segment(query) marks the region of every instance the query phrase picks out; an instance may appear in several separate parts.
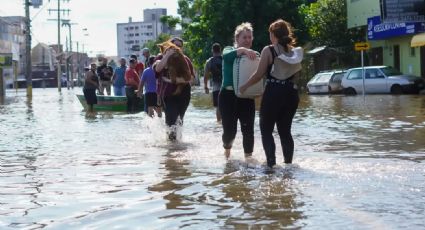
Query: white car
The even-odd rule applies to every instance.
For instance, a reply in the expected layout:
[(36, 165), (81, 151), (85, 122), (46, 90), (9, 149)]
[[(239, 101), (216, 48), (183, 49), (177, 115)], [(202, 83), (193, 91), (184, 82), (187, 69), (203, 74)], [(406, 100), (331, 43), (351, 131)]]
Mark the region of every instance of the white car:
[[(405, 75), (400, 72), (392, 67), (384, 66), (368, 66), (364, 67), (365, 71), (365, 93), (390, 93), (394, 94), (409, 93), (417, 93), (425, 87), (424, 80), (420, 77), (409, 75)], [(363, 89), (362, 68), (361, 67), (357, 68), (353, 68), (348, 70), (344, 76), (342, 80), (342, 84), (343, 90), (345, 94), (352, 94), (363, 93)]]
[(319, 94), (338, 93), (342, 92), (341, 82), (342, 78), (344, 75), (345, 71), (337, 70), (331, 70), (327, 71), (322, 71), (316, 74), (307, 84), (308, 93), (311, 94)]

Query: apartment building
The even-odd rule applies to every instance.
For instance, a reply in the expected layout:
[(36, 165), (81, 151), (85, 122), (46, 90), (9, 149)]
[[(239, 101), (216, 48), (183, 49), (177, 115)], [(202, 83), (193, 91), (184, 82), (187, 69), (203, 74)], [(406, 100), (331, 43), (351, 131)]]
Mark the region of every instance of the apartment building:
[(168, 29), (160, 20), (161, 16), (167, 15), (167, 9), (158, 8), (156, 9), (145, 9), (143, 12), (143, 21), (135, 21), (130, 17), (127, 23), (117, 23), (117, 51), (118, 57), (124, 57), (128, 58), (131, 54), (135, 54), (141, 56), (141, 50), (148, 41), (155, 40), (159, 34), (164, 33), (168, 33)]

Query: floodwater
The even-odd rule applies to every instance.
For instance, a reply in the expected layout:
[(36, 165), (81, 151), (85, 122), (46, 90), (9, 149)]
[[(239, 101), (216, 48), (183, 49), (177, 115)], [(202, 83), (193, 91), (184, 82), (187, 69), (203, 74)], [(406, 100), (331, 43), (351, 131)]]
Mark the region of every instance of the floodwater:
[(388, 95), (354, 96), (302, 96), (299, 109), (292, 126), (295, 143), (294, 165), (283, 166), (281, 147), (277, 148), (279, 167), (271, 173), (265, 170), (257, 115), (255, 129), (255, 147), (253, 159), (244, 160), (239, 131), (229, 160), (225, 159), (221, 145), (221, 127), (216, 122), (209, 98), (195, 89), (185, 120), (181, 140), (177, 143), (167, 143), (163, 120), (147, 118), (143, 113), (129, 115), (121, 113), (98, 112), (95, 118), (87, 117), (75, 95), (82, 90), (77, 88), (72, 91), (64, 89), (60, 95), (56, 89), (34, 89), (32, 100), (27, 99), (24, 91), (7, 91), (8, 96), (0, 105), (0, 229), (241, 229), (275, 229), (279, 228), (302, 229), (425, 229), (425, 96), (415, 95), (392, 96)]

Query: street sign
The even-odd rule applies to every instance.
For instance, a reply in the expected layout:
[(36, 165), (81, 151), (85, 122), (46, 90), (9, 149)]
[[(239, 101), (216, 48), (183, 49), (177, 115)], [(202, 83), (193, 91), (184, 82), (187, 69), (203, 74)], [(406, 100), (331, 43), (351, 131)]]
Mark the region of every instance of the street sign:
[(355, 51), (361, 51), (370, 49), (370, 44), (367, 42), (357, 42), (359, 43), (355, 43)]

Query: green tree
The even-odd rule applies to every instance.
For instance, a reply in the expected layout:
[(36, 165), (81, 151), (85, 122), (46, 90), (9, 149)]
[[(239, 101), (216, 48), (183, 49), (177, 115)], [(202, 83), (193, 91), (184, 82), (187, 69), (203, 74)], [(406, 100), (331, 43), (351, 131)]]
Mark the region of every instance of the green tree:
[(162, 16), (161, 16), (160, 20), (162, 23), (167, 25), (171, 32), (171, 35), (178, 24), (180, 23), (180, 19), (179, 17), (175, 17), (170, 15), (164, 15)]
[(308, 29), (308, 33), (311, 41), (314, 46), (326, 46), (334, 48), (339, 52), (339, 59), (338, 63), (334, 63), (335, 68), (343, 68), (356, 65), (359, 61), (359, 55), (353, 50), (354, 43), (360, 41), (364, 41), (366, 33), (364, 28), (347, 29), (347, 6), (345, 0), (318, 0), (317, 2), (309, 4), (305, 4), (300, 7), (300, 13), (303, 15), (305, 24)]
[(298, 39), (299, 43), (303, 44), (307, 38), (307, 31), (304, 27), (303, 22), (303, 18), (298, 9), (305, 1), (303, 0), (265, 0), (261, 1), (255, 0), (179, 0), (179, 12), (182, 17), (183, 37), (186, 41), (185, 46), (186, 51), (198, 68), (202, 67), (205, 61), (210, 55), (211, 46), (214, 42), (218, 42), (224, 46), (233, 44), (234, 30), (236, 26), (243, 22), (251, 22), (254, 28), (254, 34), (253, 49), (259, 51), (266, 45), (270, 44), (268, 30), (269, 24), (279, 18), (289, 21), (296, 28), (295, 33)]
[(354, 42), (366, 40), (364, 30), (354, 29), (347, 29), (347, 8), (345, 0), (319, 0), (315, 3), (302, 5), (300, 8), (300, 13), (304, 16), (304, 20), (307, 27), (309, 35), (313, 44), (317, 46), (322, 46), (324, 45), (336, 48), (340, 48), (353, 47)]

